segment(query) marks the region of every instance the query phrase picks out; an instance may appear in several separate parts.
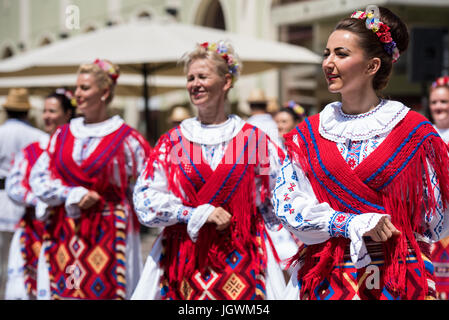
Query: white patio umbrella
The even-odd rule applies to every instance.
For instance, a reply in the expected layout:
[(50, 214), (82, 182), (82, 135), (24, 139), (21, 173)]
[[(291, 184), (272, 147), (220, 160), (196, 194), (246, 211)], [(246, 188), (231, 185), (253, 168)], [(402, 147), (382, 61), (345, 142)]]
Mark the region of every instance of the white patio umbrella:
[[(31, 94), (48, 94), (50, 91), (60, 87), (73, 88), (76, 86), (77, 75), (75, 73), (71, 74), (60, 74), (52, 75), (30, 76), (4, 77), (0, 77), (0, 95), (7, 95), (10, 88), (17, 87), (27, 88)], [(176, 90), (185, 89), (185, 78), (177, 76), (153, 76), (148, 81), (153, 96), (170, 92)], [(119, 96), (141, 96), (143, 88), (142, 77), (136, 74), (124, 74), (119, 77), (115, 90), (115, 94)]]
[[(265, 40), (215, 29), (191, 25), (186, 25), (170, 22), (138, 22), (113, 26), (89, 33), (78, 35), (10, 58), (0, 62), (0, 77), (64, 74), (75, 73), (80, 64), (92, 62), (95, 58), (106, 58), (119, 65), (122, 73), (140, 73), (143, 77), (143, 92), (147, 123), (149, 118), (148, 103), (148, 75), (182, 75), (182, 69), (177, 63), (183, 54), (193, 49), (195, 44), (207, 41), (229, 40), (236, 50), (243, 63), (242, 74), (249, 74), (293, 64), (318, 64), (321, 60), (320, 56), (305, 48), (269, 40)], [(147, 126), (147, 136), (151, 135)]]

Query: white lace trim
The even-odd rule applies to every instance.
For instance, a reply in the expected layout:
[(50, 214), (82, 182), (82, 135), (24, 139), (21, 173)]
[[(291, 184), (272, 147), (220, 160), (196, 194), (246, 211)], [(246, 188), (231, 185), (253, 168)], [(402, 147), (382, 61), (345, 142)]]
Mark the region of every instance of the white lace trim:
[(381, 103), (372, 110), (366, 113), (355, 115), (350, 115), (343, 113), (341, 101), (328, 104), (319, 115), (320, 119), (319, 128), (319, 132), (323, 138), (336, 142), (344, 142), (347, 140), (358, 141), (371, 139), (379, 135), (386, 135), (405, 117), (410, 108), (397, 101), (385, 100), (381, 100)]
[(83, 117), (74, 118), (70, 122), (70, 129), (75, 138), (82, 139), (90, 137), (103, 137), (115, 131), (120, 128), (124, 121), (120, 116), (116, 115), (102, 122), (90, 124), (85, 124)]
[(246, 122), (236, 115), (229, 115), (228, 120), (218, 125), (203, 125), (196, 117), (183, 120), (180, 126), (183, 135), (190, 141), (204, 145), (214, 145), (228, 141), (235, 137), (240, 131)]

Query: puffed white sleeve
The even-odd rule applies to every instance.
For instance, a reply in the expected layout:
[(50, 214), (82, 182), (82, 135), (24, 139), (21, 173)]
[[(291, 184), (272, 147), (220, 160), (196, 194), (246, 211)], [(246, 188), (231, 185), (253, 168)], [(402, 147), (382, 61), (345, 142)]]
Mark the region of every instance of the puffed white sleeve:
[(154, 168), (153, 176), (147, 176), (146, 169), (142, 171), (138, 178), (134, 188), (133, 197), (134, 206), (139, 220), (144, 226), (153, 227), (169, 226), (179, 223), (187, 224), (187, 230), (192, 240), (196, 241), (200, 229), (204, 224), (210, 214), (216, 207), (208, 204), (201, 205), (197, 207), (191, 207), (183, 205), (182, 200), (171, 192), (168, 188), (168, 181), (164, 169), (159, 161), (154, 161), (153, 163), (149, 162), (148, 165), (152, 165)]
[(88, 191), (86, 188), (80, 186), (74, 187), (67, 186), (59, 179), (51, 177), (49, 165), (50, 165), (50, 159), (49, 152), (54, 152), (54, 145), (58, 131), (57, 131), (50, 141), (49, 149), (43, 152), (36, 162), (31, 171), (29, 182), (33, 192), (40, 200), (50, 206), (57, 206), (64, 204), (68, 216), (75, 218), (80, 215), (80, 210), (77, 204)]
[(435, 206), (433, 207), (428, 206), (428, 209), (424, 212), (423, 217), (423, 229), (424, 231), (422, 235), (426, 238), (431, 241), (438, 241), (448, 236), (449, 236), (449, 206), (447, 206), (445, 210), (441, 196), (440, 187), (440, 183), (434, 168), (432, 166), (427, 159), (427, 164), (430, 180), (430, 188), (426, 188), (426, 193), (433, 192), (433, 196), (435, 200)]
[(36, 206), (38, 200), (32, 191), (25, 187), (25, 182), (27, 169), (29, 165), (28, 161), (22, 151), (15, 156), (15, 157), (11, 168), (6, 180), (5, 189), (9, 197), (15, 202), (20, 205), (27, 206)]
[[(267, 176), (268, 178), (268, 185), (269, 191), (274, 190), (276, 182), (277, 174), (280, 168), (282, 163), (283, 151), (278, 148), (270, 139), (267, 139), (268, 146), (267, 144), (269, 167), (259, 167), (257, 172), (256, 185), (256, 190), (262, 190), (262, 177)], [(256, 197), (256, 205), (262, 215), (265, 222), (266, 227), (271, 231), (277, 231), (282, 227), (281, 222), (274, 212), (272, 203), (270, 198), (267, 198), (263, 203), (260, 197)]]
[(307, 245), (311, 245), (324, 242), (332, 237), (344, 237), (351, 240), (350, 250), (352, 260), (358, 268), (365, 266), (371, 261), (366, 248), (363, 238), (363, 234), (375, 227), (384, 214), (376, 213), (367, 213), (359, 215), (353, 213), (337, 211), (331, 208), (329, 204), (325, 202), (319, 202), (315, 195), (310, 182), (303, 172), (301, 167), (286, 157), (279, 171), (274, 190), (272, 199), (274, 208), (276, 214), (282, 221), (284, 226), (292, 232), (301, 241)]

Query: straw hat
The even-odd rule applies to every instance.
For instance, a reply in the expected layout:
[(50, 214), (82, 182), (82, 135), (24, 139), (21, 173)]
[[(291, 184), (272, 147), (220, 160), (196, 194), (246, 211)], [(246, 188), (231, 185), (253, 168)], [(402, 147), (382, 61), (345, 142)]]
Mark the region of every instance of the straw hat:
[(280, 108), (280, 107), (276, 98), (269, 98), (268, 101), (267, 108), (267, 112), (272, 113), (276, 113)]
[(169, 120), (172, 122), (180, 122), (186, 119), (191, 117), (191, 116), (188, 110), (184, 107), (180, 106), (176, 106), (172, 111)]
[(253, 89), (250, 93), (250, 94), (247, 100), (248, 103), (267, 103), (268, 101), (263, 90), (261, 89)]
[(28, 111), (31, 107), (30, 103), (29, 102), (29, 97), (28, 90), (24, 88), (13, 88), (9, 90), (6, 102), (2, 105), (6, 110), (13, 111)]

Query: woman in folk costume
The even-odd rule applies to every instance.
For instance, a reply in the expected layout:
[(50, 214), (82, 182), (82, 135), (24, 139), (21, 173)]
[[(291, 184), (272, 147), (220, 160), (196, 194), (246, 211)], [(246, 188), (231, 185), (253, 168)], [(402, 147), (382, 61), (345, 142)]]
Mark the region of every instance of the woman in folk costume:
[[(25, 214), (19, 222), (19, 226), (14, 235), (10, 248), (8, 264), (8, 280), (6, 286), (6, 299), (37, 299), (37, 276), (38, 262), (41, 250), (44, 232), (44, 222), (47, 206), (36, 197), (29, 184), (30, 172), (39, 157), (48, 145), (49, 137), (45, 135), (42, 139), (27, 146), (15, 158), (6, 181), (6, 190), (10, 198), (18, 204), (26, 207)], [(61, 88), (45, 98), (42, 116), (45, 132), (52, 135), (59, 126), (68, 123), (75, 113), (75, 101), (71, 92)]]
[(444, 76), (436, 79), (432, 84), (430, 88), (429, 100), (429, 104), (430, 118), (434, 124), (435, 129), (446, 143), (449, 143), (449, 76)]
[(285, 284), (275, 251), (270, 243), (265, 224), (274, 229), (279, 226), (270, 203), (270, 192), (283, 154), (265, 133), (234, 115), (227, 115), (227, 95), (240, 74), (241, 64), (231, 45), (224, 42), (200, 44), (183, 58), (187, 80), (187, 90), (193, 105), (197, 108), (198, 116), (185, 120), (162, 136), (155, 147), (146, 169), (138, 179), (134, 192), (134, 204), (141, 223), (151, 227), (164, 226), (164, 230), (157, 239), (147, 260), (133, 299), (222, 299), (275, 299), (282, 294)]
[(41, 201), (56, 207), (46, 228), (48, 235), (48, 245), (44, 248), (49, 270), (51, 299), (126, 299), (132, 293), (141, 271), (141, 264), (139, 234), (139, 224), (134, 212), (131, 198), (133, 185), (139, 173), (143, 168), (149, 153), (149, 145), (137, 131), (125, 124), (119, 116), (108, 117), (108, 106), (113, 98), (115, 85), (119, 74), (118, 67), (107, 60), (96, 59), (92, 64), (81, 65), (78, 72), (75, 95), (78, 109), (82, 116), (59, 128), (50, 140), (48, 148), (38, 160), (31, 173), (30, 183), (33, 191)]
[[(435, 129), (446, 143), (449, 143), (449, 76), (445, 76), (437, 79), (433, 82), (430, 89), (429, 104), (430, 116), (433, 121)], [(436, 289), (438, 298), (446, 300), (449, 299), (449, 236), (437, 242), (432, 245), (432, 260), (435, 270), (435, 275)]]
[(305, 245), (298, 253), (294, 272), (288, 286), (288, 299), (424, 299), (436, 297), (432, 263), (429, 259), (431, 242), (440, 239), (447, 231), (444, 222), (449, 194), (449, 160), (446, 146), (428, 120), (399, 102), (380, 98), (380, 92), (387, 84), (393, 64), (408, 46), (408, 31), (402, 21), (388, 9), (368, 6), (366, 10), (354, 12), (351, 17), (341, 20), (329, 37), (324, 53), (322, 66), (330, 92), (341, 94), (341, 101), (328, 104), (319, 114), (309, 117), (285, 137), (288, 155), (280, 171), (273, 198), (276, 213)]

